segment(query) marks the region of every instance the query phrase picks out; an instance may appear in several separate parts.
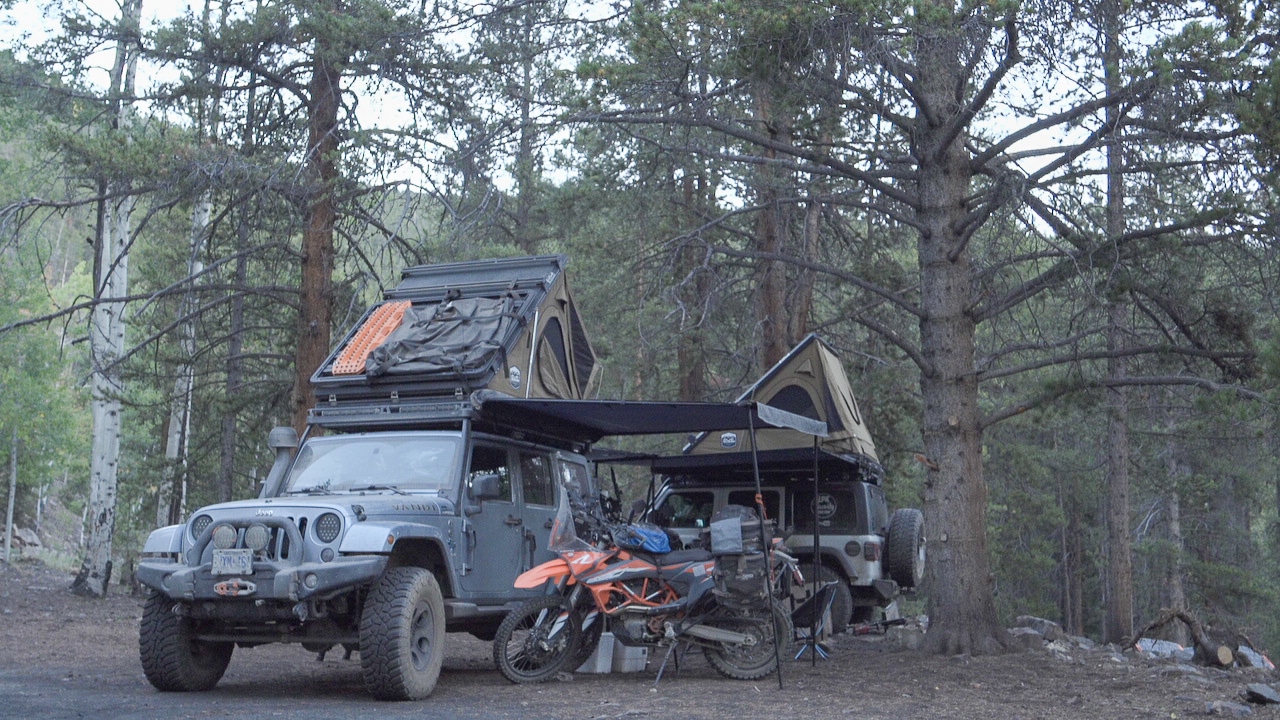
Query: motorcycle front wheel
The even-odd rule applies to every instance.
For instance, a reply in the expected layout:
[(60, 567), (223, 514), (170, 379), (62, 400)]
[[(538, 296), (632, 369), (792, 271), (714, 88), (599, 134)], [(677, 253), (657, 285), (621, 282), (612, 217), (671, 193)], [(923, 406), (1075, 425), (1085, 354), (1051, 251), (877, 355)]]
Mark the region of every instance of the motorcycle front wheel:
[(709, 664), (718, 672), (731, 679), (752, 680), (764, 677), (777, 671), (779, 658), (788, 652), (793, 639), (793, 630), (789, 615), (780, 603), (773, 602), (771, 615), (761, 610), (735, 610), (721, 607), (703, 622), (707, 625), (736, 632), (746, 636), (746, 641), (735, 643), (722, 642), (702, 647)]
[(496, 632), (493, 649), (493, 658), (503, 676), (513, 683), (526, 684), (546, 681), (563, 670), (572, 671), (567, 665), (576, 654), (581, 638), (581, 628), (575, 615), (561, 596), (536, 597), (524, 603), (506, 617)]

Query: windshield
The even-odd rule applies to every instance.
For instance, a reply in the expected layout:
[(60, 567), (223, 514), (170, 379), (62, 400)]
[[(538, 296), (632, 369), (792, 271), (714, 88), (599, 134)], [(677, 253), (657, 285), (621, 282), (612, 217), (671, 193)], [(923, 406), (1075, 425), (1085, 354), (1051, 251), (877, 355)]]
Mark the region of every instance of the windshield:
[(606, 519), (601, 503), (601, 497), (585, 465), (572, 462), (561, 462), (557, 498), (557, 514), (551, 530), (548, 547), (553, 552), (561, 553), (593, 549), (592, 542), (599, 540), (606, 523)]
[(304, 444), (290, 471), (285, 487), (285, 493), (329, 493), (349, 491), (431, 491), (451, 497), (458, 482), (461, 441), (459, 436), (439, 433), (374, 433), (311, 438)]

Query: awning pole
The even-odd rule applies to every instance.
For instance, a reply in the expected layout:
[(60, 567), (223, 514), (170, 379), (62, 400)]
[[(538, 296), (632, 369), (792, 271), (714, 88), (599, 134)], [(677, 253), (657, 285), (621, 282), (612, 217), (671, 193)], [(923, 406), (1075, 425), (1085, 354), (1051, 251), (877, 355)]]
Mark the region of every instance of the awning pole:
[[(813, 449), (813, 486), (814, 490), (813, 511), (814, 515), (813, 546), (814, 570), (812, 581), (812, 595), (816, 595), (818, 588), (818, 569), (821, 565), (820, 558), (820, 529), (818, 513), (819, 504), (819, 438), (815, 434)], [(817, 636), (818, 618), (815, 614), (811, 619), (810, 633), (809, 637), (814, 646), (811, 656), (811, 666), (816, 667), (817, 649), (818, 640)]]
[(774, 588), (769, 540), (765, 529), (766, 511), (763, 495), (758, 456), (758, 441), (754, 419), (756, 405), (754, 401), (749, 407), (748, 417), (755, 490), (755, 498), (760, 518), (760, 539), (766, 562), (766, 571), (764, 580), (766, 592), (766, 615), (768, 624), (774, 637), (775, 659), (777, 670), (779, 689), (783, 689), (783, 666), (781, 648), (783, 639), (778, 636), (778, 627), (774, 619)]

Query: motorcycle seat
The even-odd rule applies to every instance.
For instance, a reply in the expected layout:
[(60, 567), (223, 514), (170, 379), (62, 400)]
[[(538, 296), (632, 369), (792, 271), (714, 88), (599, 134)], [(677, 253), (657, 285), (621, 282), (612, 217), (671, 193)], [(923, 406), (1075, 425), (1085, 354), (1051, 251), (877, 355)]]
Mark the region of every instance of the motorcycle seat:
[(691, 548), (693, 549), (678, 550), (658, 556), (662, 565), (682, 564), (686, 563), (704, 561), (712, 559), (712, 555), (710, 551), (702, 548)]

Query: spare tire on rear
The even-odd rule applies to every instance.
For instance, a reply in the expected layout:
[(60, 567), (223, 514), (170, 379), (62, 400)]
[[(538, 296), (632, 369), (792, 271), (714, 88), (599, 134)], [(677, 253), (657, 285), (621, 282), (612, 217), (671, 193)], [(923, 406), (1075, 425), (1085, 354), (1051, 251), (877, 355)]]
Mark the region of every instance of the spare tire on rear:
[(886, 563), (888, 576), (902, 588), (917, 588), (923, 578), (925, 562), (924, 518), (920, 510), (912, 508), (903, 508), (895, 511), (892, 515), (886, 544)]

